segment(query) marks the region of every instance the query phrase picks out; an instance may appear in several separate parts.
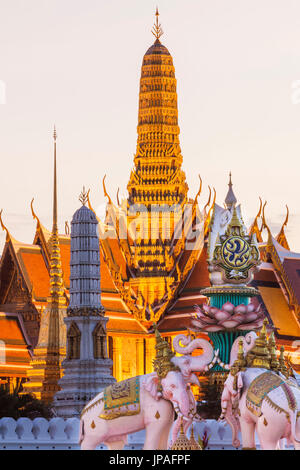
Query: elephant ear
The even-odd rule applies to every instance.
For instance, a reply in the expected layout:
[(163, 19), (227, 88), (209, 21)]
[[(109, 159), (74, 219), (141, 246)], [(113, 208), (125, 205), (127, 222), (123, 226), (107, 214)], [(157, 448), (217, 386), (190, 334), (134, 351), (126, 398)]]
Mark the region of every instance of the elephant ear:
[(156, 373), (152, 373), (147, 379), (144, 385), (145, 390), (149, 392), (152, 397), (157, 400), (161, 397), (161, 393), (158, 392), (159, 379)]
[(237, 384), (238, 390), (241, 390), (243, 387), (243, 382), (242, 373), (240, 372), (238, 373)]

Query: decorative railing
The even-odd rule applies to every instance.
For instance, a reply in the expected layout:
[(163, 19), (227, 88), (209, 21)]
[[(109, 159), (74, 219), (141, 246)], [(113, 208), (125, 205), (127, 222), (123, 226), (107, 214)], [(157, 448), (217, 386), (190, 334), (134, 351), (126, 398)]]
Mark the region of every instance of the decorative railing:
[[(61, 418), (53, 418), (49, 421), (43, 418), (36, 418), (32, 420), (25, 418), (19, 418), (17, 421), (12, 418), (2, 418), (0, 421), (0, 449), (11, 450), (24, 450), (28, 449), (47, 450), (72, 450), (81, 449), (78, 443), (79, 429), (79, 419), (75, 418), (70, 418), (65, 420)], [(231, 440), (231, 429), (223, 424), (213, 420), (208, 420), (205, 422), (197, 423), (194, 428), (196, 437), (199, 433), (201, 437), (206, 430), (210, 437), (208, 447), (208, 449), (232, 449)], [(142, 449), (145, 436), (145, 431), (141, 431), (128, 436), (128, 443), (125, 448), (127, 450), (135, 450)], [(105, 445), (100, 445), (98, 449), (106, 449)]]
[[(79, 450), (78, 438), (79, 432), (79, 419), (75, 418), (70, 418), (65, 420), (61, 418), (53, 418), (49, 421), (43, 418), (36, 418), (32, 420), (25, 418), (19, 418), (17, 421), (12, 418), (2, 418), (0, 421), (0, 450)], [(194, 431), (196, 439), (198, 434), (202, 437), (204, 432), (207, 432), (209, 439), (207, 450), (233, 450), (232, 443), (232, 436), (230, 427), (214, 420), (209, 420), (194, 424)], [(145, 437), (145, 431), (141, 431), (128, 436), (128, 443), (124, 450), (137, 450), (142, 449)], [(101, 445), (96, 449), (101, 450), (105, 450), (107, 446)]]

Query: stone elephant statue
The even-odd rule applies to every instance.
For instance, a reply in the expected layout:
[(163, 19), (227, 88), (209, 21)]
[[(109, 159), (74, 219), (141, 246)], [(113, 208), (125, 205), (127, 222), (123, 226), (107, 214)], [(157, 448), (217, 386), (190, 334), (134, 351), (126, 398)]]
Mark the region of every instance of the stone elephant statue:
[(189, 388), (181, 372), (175, 366), (173, 370), (169, 370), (164, 378), (158, 376), (156, 372), (126, 380), (112, 385), (99, 394), (85, 406), (81, 415), (80, 426), (80, 436), (79, 440), (82, 450), (93, 450), (102, 442), (110, 449), (122, 449), (127, 442), (127, 435), (131, 433), (146, 429), (146, 437), (143, 449), (167, 449), (170, 430), (174, 421), (174, 408), (181, 418), (186, 418), (187, 423), (191, 418), (191, 397)]
[(300, 415), (300, 391), (295, 381), (287, 380), (282, 374), (261, 368), (250, 367), (234, 374), (230, 373), (224, 384), (221, 400), (222, 412), (220, 419), (224, 419), (231, 425), (233, 437), (233, 445), (237, 448), (240, 444), (237, 436), (240, 428), (242, 437), (242, 444), (244, 449), (255, 449), (255, 431), (256, 431), (262, 450), (274, 450), (279, 447), (281, 439), (285, 438), (294, 445), (296, 450), (300, 449), (300, 422), (298, 418), (298, 412)]
[[(196, 411), (197, 405), (193, 394), (189, 387), (190, 384), (200, 386), (198, 378), (194, 372), (201, 372), (205, 370), (207, 366), (212, 360), (214, 356), (214, 350), (211, 344), (207, 340), (200, 338), (192, 340), (191, 337), (183, 334), (178, 334), (173, 340), (173, 347), (176, 352), (183, 355), (179, 356), (173, 356), (171, 362), (181, 370), (185, 382), (188, 384), (188, 389), (190, 409), (189, 417), (184, 416), (183, 427), (185, 433), (194, 420), (199, 421), (201, 420)], [(172, 442), (175, 441), (179, 431), (181, 423), (181, 415), (178, 409), (175, 406), (175, 411), (177, 412), (178, 418), (175, 422), (172, 432)], [(202, 349), (202, 354), (198, 356), (192, 356), (193, 351), (197, 349)]]
[[(175, 365), (179, 367), (186, 382), (200, 386), (199, 380), (194, 372), (201, 372), (206, 370), (207, 365), (211, 362), (214, 357), (214, 350), (212, 345), (206, 339), (199, 338), (192, 340), (190, 337), (183, 334), (178, 334), (173, 340), (173, 347), (176, 352), (183, 355), (181, 356), (174, 356), (171, 360)], [(197, 349), (202, 349), (203, 353), (198, 356), (192, 356), (193, 351)]]

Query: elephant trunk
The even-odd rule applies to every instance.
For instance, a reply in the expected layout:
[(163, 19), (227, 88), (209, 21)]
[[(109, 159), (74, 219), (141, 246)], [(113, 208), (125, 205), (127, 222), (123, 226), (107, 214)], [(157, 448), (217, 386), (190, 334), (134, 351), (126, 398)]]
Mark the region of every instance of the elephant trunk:
[(232, 431), (232, 443), (233, 447), (240, 447), (240, 442), (238, 438), (239, 424), (238, 418), (233, 414), (231, 400), (228, 400), (226, 410), (223, 415), (223, 412), (219, 420), (225, 419), (230, 426)]
[(195, 349), (199, 349), (200, 348), (204, 350), (204, 352), (208, 352), (207, 351), (211, 352), (211, 356), (213, 353), (213, 349), (210, 343), (206, 340), (201, 338), (197, 338), (193, 340), (189, 337), (183, 334), (180, 334), (175, 337), (173, 341), (173, 346), (175, 351), (181, 354), (188, 355), (186, 354), (191, 354)]

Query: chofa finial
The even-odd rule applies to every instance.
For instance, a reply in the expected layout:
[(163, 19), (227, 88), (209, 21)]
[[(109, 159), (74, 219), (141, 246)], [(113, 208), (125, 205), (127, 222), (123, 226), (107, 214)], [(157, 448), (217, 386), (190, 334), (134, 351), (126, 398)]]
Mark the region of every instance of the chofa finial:
[(163, 34), (163, 31), (161, 27), (161, 25), (158, 21), (159, 12), (158, 11), (158, 7), (156, 7), (156, 11), (155, 16), (156, 16), (156, 20), (154, 24), (152, 31), (151, 29), (152, 34), (156, 37), (156, 38), (158, 41)]
[(79, 200), (82, 204), (82, 205), (86, 206), (85, 205), (88, 201), (88, 192), (86, 192), (85, 187), (84, 185), (83, 188), (83, 189), (81, 193), (80, 192)]

